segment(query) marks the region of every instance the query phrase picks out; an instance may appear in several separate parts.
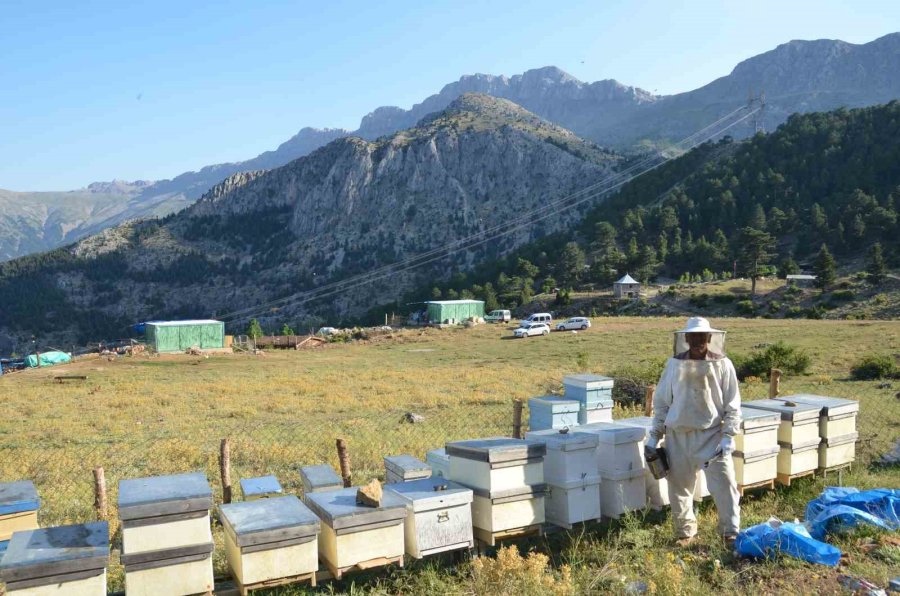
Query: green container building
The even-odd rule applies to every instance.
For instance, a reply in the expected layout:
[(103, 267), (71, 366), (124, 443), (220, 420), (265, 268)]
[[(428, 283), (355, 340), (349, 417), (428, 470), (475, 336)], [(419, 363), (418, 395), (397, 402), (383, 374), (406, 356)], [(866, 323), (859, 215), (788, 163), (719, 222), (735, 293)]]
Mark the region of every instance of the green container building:
[(441, 324), (452, 320), (457, 323), (462, 322), (472, 317), (484, 317), (484, 302), (475, 300), (447, 300), (445, 301), (432, 301), (426, 302), (428, 319), (432, 324)]
[(182, 352), (194, 346), (198, 346), (202, 349), (224, 348), (224, 323), (216, 320), (187, 320), (183, 321), (147, 322), (145, 330), (148, 347), (157, 352)]

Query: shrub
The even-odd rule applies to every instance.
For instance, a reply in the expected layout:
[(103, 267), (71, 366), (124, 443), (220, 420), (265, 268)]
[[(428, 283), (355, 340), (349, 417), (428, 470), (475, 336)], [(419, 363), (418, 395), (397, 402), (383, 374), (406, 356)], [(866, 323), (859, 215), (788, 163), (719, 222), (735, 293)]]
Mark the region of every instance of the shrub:
[(855, 296), (854, 291), (847, 289), (834, 291), (831, 295), (831, 301), (847, 301), (852, 300)]
[(900, 372), (895, 361), (891, 356), (870, 354), (864, 357), (851, 368), (851, 375), (854, 380), (870, 380), (899, 377)]
[(809, 308), (804, 311), (806, 318), (811, 319), (822, 319), (826, 310), (821, 305), (817, 305)]
[(699, 307), (704, 307), (708, 306), (709, 302), (709, 295), (706, 293), (700, 293), (690, 297), (689, 301), (691, 305)]
[(788, 374), (804, 374), (811, 364), (811, 358), (805, 351), (787, 344), (782, 341), (778, 341), (761, 351), (756, 351), (749, 356), (734, 355), (732, 359), (735, 364), (739, 378), (744, 380), (750, 377), (768, 377), (770, 369), (777, 368)]
[(792, 306), (787, 309), (785, 313), (786, 317), (793, 318), (801, 318), (804, 313), (804, 309), (799, 306)]
[(514, 545), (498, 549), (496, 558), (484, 557), (477, 557), (471, 564), (472, 581), (475, 594), (517, 594), (523, 596), (535, 596), (544, 594), (561, 596), (575, 593), (575, 587), (569, 565), (563, 565), (558, 571), (554, 571), (547, 555), (531, 551), (524, 559)]
[(769, 304), (768, 309), (769, 307), (769, 312), (774, 313), (775, 313), (781, 310), (782, 306), (781, 302), (775, 301), (773, 301)]
[(755, 306), (752, 300), (742, 300), (736, 303), (737, 311), (742, 314), (749, 315), (753, 315), (755, 312)]
[(786, 287), (783, 293), (788, 296), (796, 296), (802, 294), (802, 289), (795, 285), (791, 284)]
[(713, 302), (720, 304), (727, 304), (732, 303), (736, 300), (736, 296), (729, 294), (717, 294), (712, 297)]
[(641, 403), (644, 398), (647, 386), (658, 382), (666, 363), (665, 359), (657, 361), (649, 362), (639, 365), (622, 367), (611, 372), (609, 376), (614, 379), (613, 396), (614, 401), (621, 403)]

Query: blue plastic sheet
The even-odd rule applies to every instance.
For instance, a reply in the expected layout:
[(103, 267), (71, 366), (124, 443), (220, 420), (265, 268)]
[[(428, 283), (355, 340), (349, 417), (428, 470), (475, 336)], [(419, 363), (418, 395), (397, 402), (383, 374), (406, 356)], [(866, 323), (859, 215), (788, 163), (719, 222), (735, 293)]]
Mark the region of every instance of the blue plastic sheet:
[(771, 557), (780, 553), (812, 563), (833, 566), (837, 565), (842, 554), (838, 548), (813, 538), (803, 524), (782, 522), (776, 519), (772, 519), (765, 523), (756, 525), (740, 532), (735, 543), (735, 548), (740, 555), (761, 558)]
[(889, 530), (900, 529), (900, 490), (890, 489), (878, 489), (863, 491), (850, 487), (827, 487), (820, 496), (809, 503), (806, 512), (806, 521), (812, 536), (821, 540), (830, 532), (842, 531), (853, 528), (861, 524), (868, 524)]

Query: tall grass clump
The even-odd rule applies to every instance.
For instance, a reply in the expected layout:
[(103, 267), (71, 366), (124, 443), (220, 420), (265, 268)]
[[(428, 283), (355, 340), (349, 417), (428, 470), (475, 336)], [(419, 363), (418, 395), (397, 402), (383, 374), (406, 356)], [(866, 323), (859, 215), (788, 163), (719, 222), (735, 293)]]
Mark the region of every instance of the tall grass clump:
[(492, 595), (496, 594), (522, 596), (567, 596), (576, 592), (569, 566), (565, 565), (554, 571), (550, 565), (549, 557), (543, 553), (531, 552), (523, 558), (515, 546), (507, 546), (498, 550), (496, 558), (478, 557), (472, 563), (473, 593), (479, 595)]

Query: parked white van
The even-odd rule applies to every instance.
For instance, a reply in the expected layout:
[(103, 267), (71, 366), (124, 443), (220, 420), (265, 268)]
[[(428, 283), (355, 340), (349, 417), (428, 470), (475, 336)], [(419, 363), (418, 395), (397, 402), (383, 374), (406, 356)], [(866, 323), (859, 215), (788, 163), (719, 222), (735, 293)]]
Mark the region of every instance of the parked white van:
[(533, 313), (528, 317), (520, 321), (520, 325), (523, 325), (531, 323), (542, 323), (550, 326), (553, 320), (550, 313)]
[(511, 312), (508, 310), (494, 310), (483, 317), (486, 322), (511, 322)]

